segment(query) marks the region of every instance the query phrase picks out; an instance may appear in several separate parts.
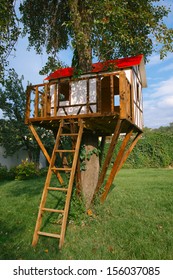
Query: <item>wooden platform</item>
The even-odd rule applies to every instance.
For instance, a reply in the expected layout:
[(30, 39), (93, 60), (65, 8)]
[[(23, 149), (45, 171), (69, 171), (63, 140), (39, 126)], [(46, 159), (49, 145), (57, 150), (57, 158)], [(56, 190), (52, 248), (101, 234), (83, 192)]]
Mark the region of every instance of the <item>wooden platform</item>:
[[(117, 122), (120, 118), (119, 114), (114, 115), (112, 114), (108, 115), (108, 114), (104, 115), (96, 114), (92, 114), (92, 116), (90, 115), (64, 116), (59, 117), (55, 117), (39, 118), (30, 118), (28, 124), (32, 124), (35, 126), (44, 127), (45, 129), (49, 129), (56, 132), (58, 130), (60, 122), (63, 119), (70, 119), (76, 121), (74, 120), (82, 119), (84, 124), (84, 132), (87, 133), (91, 133), (91, 132), (96, 134), (99, 136), (104, 136), (102, 135), (108, 136), (112, 135), (114, 132), (115, 127)], [(134, 132), (138, 132), (142, 130), (129, 120), (124, 120), (124, 125), (121, 133), (125, 133), (127, 131), (128, 127), (133, 126), (134, 128)]]

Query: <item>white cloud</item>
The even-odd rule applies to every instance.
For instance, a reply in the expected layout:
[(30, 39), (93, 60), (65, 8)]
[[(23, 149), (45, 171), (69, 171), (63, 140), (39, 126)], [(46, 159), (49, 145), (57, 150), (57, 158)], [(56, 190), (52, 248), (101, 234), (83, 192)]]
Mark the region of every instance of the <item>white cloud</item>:
[(155, 98), (161, 97), (165, 97), (169, 95), (173, 96), (173, 76), (168, 79), (160, 82), (161, 83), (155, 84), (155, 88), (153, 94), (152, 92), (152, 97)]
[(161, 72), (159, 73), (163, 72), (173, 70), (173, 63), (166, 65), (158, 70), (158, 72)]
[(162, 126), (169, 125), (169, 123), (173, 122), (173, 76), (168, 79), (160, 82), (154, 86), (156, 87), (147, 89), (147, 92), (144, 92), (144, 125), (152, 128)]

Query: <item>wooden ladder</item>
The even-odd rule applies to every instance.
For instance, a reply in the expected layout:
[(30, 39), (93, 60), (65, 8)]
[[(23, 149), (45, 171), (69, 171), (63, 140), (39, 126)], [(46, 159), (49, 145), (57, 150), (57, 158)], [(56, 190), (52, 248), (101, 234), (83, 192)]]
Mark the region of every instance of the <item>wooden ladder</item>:
[[(71, 197), (74, 180), (77, 164), (79, 152), (83, 131), (83, 123), (80, 119), (76, 122), (69, 120), (61, 120), (59, 128), (57, 134), (54, 147), (51, 158), (43, 191), (37, 219), (34, 233), (33, 238), (32, 245), (34, 246), (37, 244), (39, 236), (44, 236), (51, 237), (59, 239), (59, 248), (61, 249), (63, 245), (66, 229), (68, 215)], [(60, 233), (53, 233), (45, 232), (40, 229), (42, 225), (42, 219), (45, 212), (61, 214), (62, 216), (60, 228)], [(62, 192), (66, 195), (65, 199), (64, 208), (60, 209), (48, 208), (46, 204), (48, 193), (54, 191), (63, 193)], [(58, 187), (51, 186), (51, 181), (52, 175), (56, 172), (69, 173), (69, 179), (68, 183), (66, 187), (62, 186)], [(72, 162), (71, 167), (56, 167), (56, 160), (58, 156), (63, 154), (61, 153), (71, 153), (72, 157)], [(65, 150), (60, 148), (61, 142), (61, 137), (69, 137), (73, 142), (73, 148)]]

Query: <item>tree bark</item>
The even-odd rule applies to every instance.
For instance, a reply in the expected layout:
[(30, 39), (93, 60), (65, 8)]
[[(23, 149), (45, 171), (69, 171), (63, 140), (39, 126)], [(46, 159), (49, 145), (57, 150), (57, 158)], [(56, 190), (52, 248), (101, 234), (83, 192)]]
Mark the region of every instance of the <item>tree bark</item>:
[[(92, 67), (92, 60), (91, 35), (91, 25), (92, 17), (88, 6), (87, 5), (87, 1), (81, 0), (69, 0), (69, 6), (71, 14), (71, 18), (73, 26), (75, 43), (75, 48), (77, 52), (78, 62), (77, 64), (79, 69), (84, 73), (91, 71)], [(92, 154), (89, 160), (85, 160), (86, 167), (85, 165), (86, 170), (82, 171), (81, 178), (81, 188), (83, 196), (85, 201), (86, 209), (89, 208), (97, 185), (99, 173), (99, 158), (96, 154)], [(86, 155), (91, 151), (98, 148), (98, 136), (97, 136), (91, 132), (91, 134), (83, 134), (83, 142), (85, 149)]]
[[(85, 171), (81, 171), (81, 188), (85, 203), (86, 209), (90, 207), (95, 191), (98, 181), (99, 171), (100, 167), (99, 160), (99, 156), (94, 153), (92, 153), (93, 150), (98, 148), (98, 137), (95, 135), (91, 134), (84, 134), (83, 139), (83, 143), (85, 146), (86, 157), (85, 162)], [(93, 154), (89, 157), (88, 161), (87, 156), (89, 153), (90, 152)]]

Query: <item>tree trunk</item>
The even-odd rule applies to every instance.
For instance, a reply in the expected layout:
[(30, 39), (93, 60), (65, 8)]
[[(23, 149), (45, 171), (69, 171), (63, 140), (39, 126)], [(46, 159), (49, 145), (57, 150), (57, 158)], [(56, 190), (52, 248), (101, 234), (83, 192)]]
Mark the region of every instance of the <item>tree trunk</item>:
[[(92, 50), (90, 41), (91, 35), (91, 27), (90, 22), (93, 20), (88, 6), (87, 5), (87, 1), (79, 0), (69, 0), (69, 6), (71, 14), (71, 18), (73, 26), (75, 43), (75, 49), (77, 52), (78, 61), (77, 64), (79, 69), (84, 73), (89, 72), (92, 68)], [(99, 157), (94, 152), (90, 158), (90, 159), (86, 161), (85, 171), (82, 171), (81, 178), (81, 188), (87, 209), (89, 208), (97, 185), (99, 173)], [(98, 136), (97, 136), (91, 132), (91, 134), (83, 134), (83, 143), (85, 147), (86, 155), (91, 151), (98, 148)]]
[[(86, 208), (87, 210), (90, 206), (95, 190), (97, 185), (99, 173), (100, 166), (99, 161), (99, 156), (94, 153), (93, 151), (98, 148), (98, 137), (95, 135), (91, 134), (84, 134), (83, 137), (83, 142), (85, 149), (86, 154), (85, 165), (85, 171), (81, 171), (81, 186), (82, 192), (84, 199)], [(87, 157), (88, 154), (88, 159)]]

